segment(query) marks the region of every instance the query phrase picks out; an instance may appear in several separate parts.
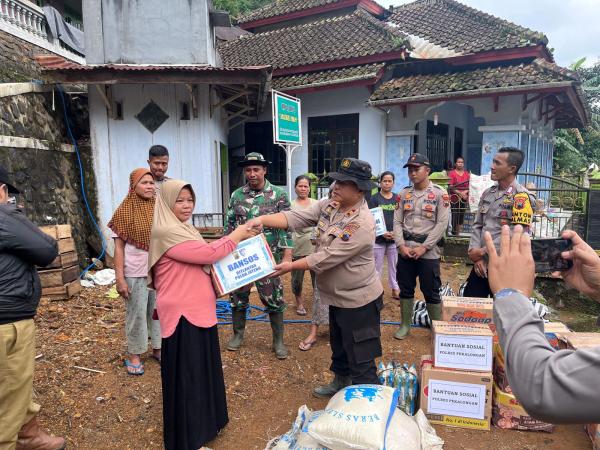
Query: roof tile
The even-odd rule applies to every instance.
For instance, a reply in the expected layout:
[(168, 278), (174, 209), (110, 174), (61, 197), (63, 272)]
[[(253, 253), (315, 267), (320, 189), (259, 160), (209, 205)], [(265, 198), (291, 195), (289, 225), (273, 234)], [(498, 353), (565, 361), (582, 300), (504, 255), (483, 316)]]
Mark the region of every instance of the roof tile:
[(379, 63), (350, 67), (314, 72), (297, 74), (278, 77), (273, 79), (273, 88), (280, 90), (286, 90), (315, 87), (326, 86), (363, 80), (372, 80), (376, 82), (385, 65), (384, 63)]
[[(501, 89), (522, 86), (533, 86), (556, 82), (579, 82), (576, 75), (542, 59), (536, 59), (535, 61), (479, 67), (466, 66), (460, 67), (446, 67), (446, 70), (440, 70), (433, 72), (427, 72), (438, 65), (424, 64), (413, 66), (412, 72), (402, 76), (401, 70), (409, 70), (409, 65), (396, 65), (397, 76), (384, 83), (372, 94), (370, 101), (375, 102), (389, 100), (400, 100), (423, 96), (441, 95), (457, 92), (461, 92), (467, 95), (471, 92), (496, 88)], [(417, 71), (422, 73), (413, 73)]]
[(220, 43), (219, 50), (225, 66), (242, 66), (260, 64), (268, 64), (278, 69), (380, 54), (393, 51), (400, 51), (408, 45), (405, 35), (393, 29), (364, 11), (358, 10), (353, 13), (345, 16), (330, 18), (310, 23), (243, 37), (232, 41)]
[(411, 3), (399, 6), (388, 20), (399, 27), (402, 32), (423, 38), (437, 45), (465, 54), (475, 53), (484, 51), (523, 47), (541, 44), (547, 44), (547, 39), (542, 33), (536, 32), (464, 5), (454, 0), (417, 0)]

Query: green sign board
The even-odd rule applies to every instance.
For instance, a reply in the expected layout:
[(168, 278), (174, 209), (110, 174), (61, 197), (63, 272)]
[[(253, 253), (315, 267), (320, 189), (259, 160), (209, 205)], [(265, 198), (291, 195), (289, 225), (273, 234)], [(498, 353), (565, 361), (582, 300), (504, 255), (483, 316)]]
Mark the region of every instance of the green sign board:
[(289, 144), (302, 145), (301, 114), (301, 100), (272, 90), (273, 125), (273, 129), (274, 143), (279, 144)]

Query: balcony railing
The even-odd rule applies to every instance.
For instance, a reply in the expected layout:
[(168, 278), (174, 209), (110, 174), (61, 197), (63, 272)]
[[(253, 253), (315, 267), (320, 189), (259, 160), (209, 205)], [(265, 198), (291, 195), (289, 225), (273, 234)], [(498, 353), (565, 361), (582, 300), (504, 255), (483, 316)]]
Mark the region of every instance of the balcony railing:
[(64, 46), (59, 40), (51, 36), (47, 32), (45, 16), (43, 10), (32, 2), (25, 0), (0, 0), (0, 30), (4, 31), (54, 53), (79, 63), (85, 63), (84, 57)]

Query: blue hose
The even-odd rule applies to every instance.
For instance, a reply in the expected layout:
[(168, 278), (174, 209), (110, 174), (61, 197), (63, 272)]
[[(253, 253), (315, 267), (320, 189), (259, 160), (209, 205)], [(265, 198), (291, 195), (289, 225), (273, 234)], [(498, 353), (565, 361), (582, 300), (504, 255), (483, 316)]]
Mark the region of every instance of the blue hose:
[[(101, 239), (102, 245), (101, 251), (97, 258), (99, 260), (103, 258), (105, 254), (107, 244), (104, 236), (91, 210), (85, 190), (85, 181), (83, 167), (79, 150), (77, 143), (72, 133), (71, 127), (67, 112), (66, 104), (62, 87), (57, 85), (57, 89), (60, 95), (63, 108), (65, 123), (69, 137), (74, 147), (76, 152), (79, 169), (81, 191), (85, 206), (88, 214)], [(95, 266), (93, 262), (80, 273), (80, 278), (83, 278), (89, 270)]]
[[(219, 325), (225, 325), (232, 324), (232, 312), (230, 303), (225, 300), (217, 300), (217, 316)], [(249, 320), (261, 322), (269, 322), (268, 315), (265, 308), (253, 305), (250, 305), (246, 311), (246, 320)], [(284, 320), (284, 323), (288, 323), (295, 324), (299, 323), (306, 324), (310, 324), (311, 320), (306, 319), (302, 320), (298, 319)], [(400, 325), (400, 322), (392, 321), (381, 321), (381, 325)], [(419, 327), (413, 324), (412, 327)]]

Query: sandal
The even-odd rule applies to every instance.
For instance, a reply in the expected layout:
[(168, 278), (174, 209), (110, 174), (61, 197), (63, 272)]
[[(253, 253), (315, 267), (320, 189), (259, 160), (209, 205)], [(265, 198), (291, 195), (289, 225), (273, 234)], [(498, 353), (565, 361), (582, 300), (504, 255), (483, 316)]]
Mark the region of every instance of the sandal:
[(127, 358), (124, 362), (125, 367), (126, 366), (128, 374), (134, 376), (139, 376), (144, 374), (144, 367), (142, 362), (136, 365), (137, 364), (132, 364)]
[(303, 307), (298, 307), (296, 310), (296, 314), (300, 316), (306, 316), (307, 314), (307, 312), (305, 308)]
[(311, 342), (301, 341), (299, 344), (299, 349), (303, 351), (308, 351), (316, 344), (317, 340), (315, 338), (315, 340)]

